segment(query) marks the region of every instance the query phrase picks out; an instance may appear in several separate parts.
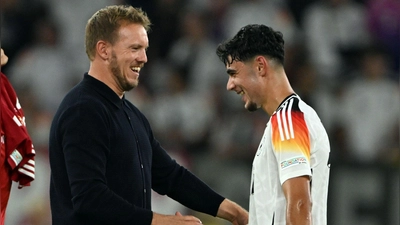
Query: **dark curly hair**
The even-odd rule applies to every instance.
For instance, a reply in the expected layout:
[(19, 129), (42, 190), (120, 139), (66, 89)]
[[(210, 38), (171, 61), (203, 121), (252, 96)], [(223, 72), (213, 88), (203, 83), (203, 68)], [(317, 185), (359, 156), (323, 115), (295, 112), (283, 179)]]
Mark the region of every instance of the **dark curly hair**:
[[(251, 24), (243, 27), (239, 31), (232, 39), (218, 45), (216, 53), (222, 62), (226, 65), (230, 64), (234, 61), (240, 61), (244, 62), (251, 59), (257, 55), (263, 55), (271, 58), (276, 60), (283, 65), (284, 63), (284, 42), (282, 33), (278, 31), (275, 31), (270, 27), (264, 25), (256, 24)], [(232, 60), (227, 59), (230, 55)]]

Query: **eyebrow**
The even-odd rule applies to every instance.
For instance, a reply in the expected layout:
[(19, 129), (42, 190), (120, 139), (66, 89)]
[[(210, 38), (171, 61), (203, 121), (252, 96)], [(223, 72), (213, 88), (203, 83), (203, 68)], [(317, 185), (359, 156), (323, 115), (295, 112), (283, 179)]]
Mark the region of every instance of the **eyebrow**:
[(138, 47), (142, 47), (142, 45), (140, 44), (134, 43), (136, 44), (132, 44), (128, 46), (131, 48)]
[(237, 70), (232, 69), (228, 69), (226, 70), (227, 74), (231, 75), (237, 72), (235, 71)]
[(149, 46), (145, 46), (139, 43), (135, 43), (130, 45), (127, 47), (132, 48), (145, 48), (147, 50)]

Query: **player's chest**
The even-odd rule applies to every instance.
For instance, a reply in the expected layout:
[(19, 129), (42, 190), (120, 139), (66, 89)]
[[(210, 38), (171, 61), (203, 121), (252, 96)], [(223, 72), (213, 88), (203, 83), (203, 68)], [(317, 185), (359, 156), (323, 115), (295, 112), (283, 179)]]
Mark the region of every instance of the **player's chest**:
[(271, 140), (271, 133), (270, 124), (268, 123), (264, 131), (264, 133), (261, 139), (253, 161), (253, 167), (262, 167), (269, 163), (271, 161), (275, 161), (275, 156), (273, 153), (273, 148)]

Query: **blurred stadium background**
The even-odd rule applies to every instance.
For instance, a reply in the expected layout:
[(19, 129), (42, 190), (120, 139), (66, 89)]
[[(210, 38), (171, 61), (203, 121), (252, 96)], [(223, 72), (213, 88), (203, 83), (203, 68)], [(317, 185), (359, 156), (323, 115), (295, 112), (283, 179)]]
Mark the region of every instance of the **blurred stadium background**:
[[(329, 134), (332, 148), (332, 160), (328, 212), (329, 225), (399, 225), (400, 159), (399, 136), (400, 98), (399, 90), (400, 0), (1, 0), (1, 46), (9, 57), (9, 63), (1, 69), (13, 83), (25, 112), (27, 124), (36, 148), (36, 179), (31, 186), (18, 190), (14, 184), (7, 212), (6, 225), (50, 225), (49, 197), (48, 132), (52, 117), (63, 95), (81, 79), (89, 64), (84, 50), (84, 30), (86, 22), (93, 13), (104, 6), (114, 4), (128, 4), (145, 9), (153, 23), (148, 54), (149, 61), (141, 72), (139, 87), (125, 95), (147, 115), (156, 136), (168, 152), (216, 190), (247, 208), (248, 203), (251, 163), (268, 118), (263, 112), (248, 113), (237, 96), (225, 90), (227, 78), (224, 67), (215, 54), (217, 44), (231, 36), (242, 26), (251, 23), (264, 23), (284, 33), (286, 52), (285, 68), (295, 91), (318, 112)], [(205, 224), (225, 225), (224, 221), (193, 212), (168, 198), (154, 194), (153, 209), (162, 213), (172, 213), (176, 211), (201, 217)]]

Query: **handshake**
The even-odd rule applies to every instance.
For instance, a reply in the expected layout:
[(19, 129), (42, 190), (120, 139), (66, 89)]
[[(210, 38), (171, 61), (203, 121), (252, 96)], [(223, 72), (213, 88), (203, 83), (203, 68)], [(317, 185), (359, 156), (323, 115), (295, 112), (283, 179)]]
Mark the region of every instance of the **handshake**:
[[(235, 203), (227, 199), (225, 199), (221, 204), (217, 213), (217, 217), (230, 221), (234, 225), (248, 225), (248, 212), (244, 209)], [(167, 225), (165, 224), (184, 225), (197, 225), (202, 224), (201, 220), (196, 217), (192, 216), (184, 216), (180, 213), (176, 211), (175, 215), (162, 215), (157, 213), (153, 213), (153, 219), (151, 225), (156, 225), (160, 224)]]

